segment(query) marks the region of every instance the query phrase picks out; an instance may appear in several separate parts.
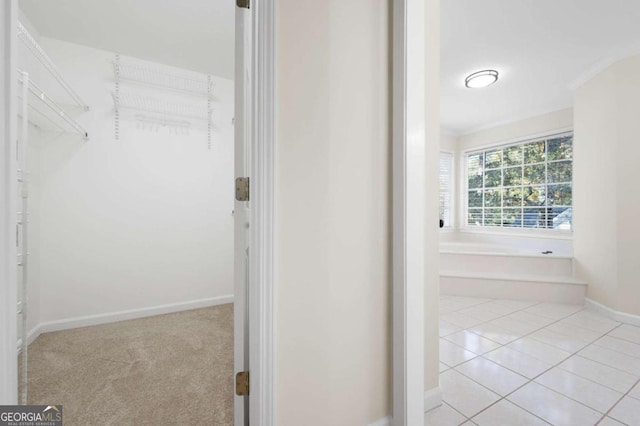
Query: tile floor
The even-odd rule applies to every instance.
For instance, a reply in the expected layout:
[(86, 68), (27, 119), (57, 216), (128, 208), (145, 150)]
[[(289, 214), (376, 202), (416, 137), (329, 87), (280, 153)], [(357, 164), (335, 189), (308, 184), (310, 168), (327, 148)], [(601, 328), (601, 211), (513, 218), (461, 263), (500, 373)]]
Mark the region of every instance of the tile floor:
[(425, 426), (472, 425), (486, 426), (551, 425), (563, 426), (616, 425), (640, 426), (640, 327), (618, 323), (581, 306), (533, 302), (442, 296), (440, 307), (440, 381), (444, 402), (442, 406), (425, 414)]

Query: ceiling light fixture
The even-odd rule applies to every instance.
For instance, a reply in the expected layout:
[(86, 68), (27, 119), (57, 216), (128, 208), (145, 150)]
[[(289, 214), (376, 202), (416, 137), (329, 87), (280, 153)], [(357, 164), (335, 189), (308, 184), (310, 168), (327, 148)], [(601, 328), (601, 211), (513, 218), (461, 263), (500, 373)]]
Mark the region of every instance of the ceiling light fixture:
[(498, 71), (494, 70), (484, 70), (470, 74), (465, 80), (465, 86), (468, 88), (483, 88), (491, 85), (498, 80)]

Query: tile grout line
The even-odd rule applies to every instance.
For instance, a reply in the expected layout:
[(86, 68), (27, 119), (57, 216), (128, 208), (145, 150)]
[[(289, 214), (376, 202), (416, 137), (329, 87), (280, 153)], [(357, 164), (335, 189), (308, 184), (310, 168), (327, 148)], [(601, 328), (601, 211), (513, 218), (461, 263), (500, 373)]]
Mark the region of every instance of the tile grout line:
[[(634, 344), (640, 346), (640, 343), (623, 338), (616, 336), (609, 336), (611, 337), (622, 341), (628, 343)], [(615, 330), (619, 328), (624, 325), (629, 325), (631, 326), (640, 328), (640, 327), (636, 326), (631, 325), (633, 324), (623, 323), (622, 322), (608, 333)]]
[[(480, 386), (488, 390), (494, 394), (500, 397), (498, 400), (483, 409), (467, 419), (467, 421), (473, 421), (472, 419), (479, 415), (490, 408), (498, 403), (503, 400), (507, 400), (508, 402), (513, 404), (514, 403), (505, 398), (521, 388), (525, 386), (531, 382), (536, 378), (530, 379), (520, 374), (489, 359), (483, 357), (484, 354), (473, 358), (474, 359), (480, 357), (490, 362), (492, 362), (501, 367), (528, 380), (528, 381), (508, 394), (503, 396), (485, 386), (481, 383), (478, 382), (472, 378), (459, 371), (455, 369), (458, 366), (449, 368), (465, 377)], [(512, 341), (505, 344), (498, 342), (492, 341), (498, 344), (501, 346), (493, 350), (497, 350), (521, 338), (538, 331), (539, 330), (535, 330), (530, 333), (520, 337)], [(533, 306), (539, 306), (542, 302), (523, 308), (497, 318), (505, 317), (514, 313), (523, 311)], [(516, 404), (514, 404), (516, 406), (544, 422), (547, 423), (546, 421), (533, 413), (530, 412), (524, 408)], [(560, 321), (567, 317), (562, 317), (553, 323)], [(582, 310), (579, 310), (567, 316), (568, 317)], [(461, 365), (467, 362), (471, 361), (471, 359), (460, 364)], [(459, 347), (461, 347), (453, 342), (451, 343)], [(464, 332), (468, 329), (463, 329)], [(489, 303), (488, 301), (484, 303)], [(551, 322), (549, 325), (553, 324)], [(479, 335), (477, 336), (484, 337)], [(485, 323), (489, 321), (485, 321)], [(487, 338), (488, 340), (492, 340)], [(489, 351), (488, 353), (493, 351)], [(545, 370), (545, 372), (547, 371), (549, 370)], [(471, 330), (468, 331), (472, 332)], [(480, 305), (475, 305), (478, 306)], [(465, 309), (467, 308), (462, 308)]]
[[(585, 346), (574, 352), (570, 352), (563, 349), (539, 340), (534, 337), (531, 338), (541, 343), (554, 348), (562, 350), (572, 354), (568, 357), (564, 359), (567, 360), (573, 356), (578, 356), (585, 359), (603, 366), (608, 367), (627, 374), (632, 375), (631, 373), (603, 363), (599, 361), (579, 355), (578, 353), (583, 350), (587, 347), (594, 344), (598, 340), (608, 335), (617, 328), (621, 327), (625, 323), (620, 323), (612, 329), (599, 336), (593, 340), (587, 343)], [(500, 343), (478, 334), (472, 330), (466, 329), (461, 331), (468, 331), (493, 342), (501, 345), (501, 347), (505, 347), (508, 345), (531, 335), (561, 321), (582, 311), (583, 310), (579, 310), (574, 313), (567, 316), (559, 319), (541, 328), (519, 337), (505, 344)], [(516, 349), (511, 349), (517, 352), (524, 354), (542, 362), (548, 363), (547, 361), (541, 360), (532, 355), (526, 353), (520, 350)], [(601, 332), (577, 326), (576, 327), (589, 331), (596, 333), (601, 333)], [(478, 356), (484, 357), (484, 355), (497, 350), (501, 348), (496, 348)], [(576, 373), (563, 369), (565, 371), (569, 371), (569, 372), (587, 380), (591, 380)], [(631, 356), (624, 353), (610, 349), (613, 351), (624, 355)], [(468, 360), (451, 368), (454, 368), (467, 362), (472, 360)], [(612, 389), (607, 386), (595, 382), (593, 383), (599, 384), (608, 388), (609, 389), (616, 391), (615, 389)], [(461, 346), (447, 339), (446, 340), (459, 347)], [(505, 367), (501, 365), (504, 368), (506, 368), (510, 371), (522, 375), (522, 374), (516, 372)], [(467, 349), (463, 347), (467, 351), (474, 353), (474, 352)], [(561, 333), (555, 333), (561, 335)], [(571, 337), (570, 335), (565, 337)], [(484, 358), (490, 361), (490, 359)], [(583, 342), (587, 341), (582, 340)]]
[[(493, 362), (498, 365), (505, 369), (521, 376), (528, 380), (528, 381), (523, 384), (515, 389), (504, 396), (500, 395), (473, 379), (465, 375), (461, 372), (458, 372), (463, 375), (479, 385), (484, 387), (492, 392), (497, 394), (501, 398), (474, 415), (470, 420), (471, 420), (482, 413), (498, 403), (503, 400), (505, 400), (510, 403), (530, 414), (546, 423), (551, 424), (544, 419), (533, 413), (523, 407), (508, 399), (507, 398), (514, 393), (533, 382), (539, 377), (557, 366), (572, 356), (571, 354), (568, 358), (564, 359), (558, 363), (545, 370), (536, 376), (530, 379), (527, 377), (489, 359), (486, 360)], [(561, 321), (573, 315), (578, 312), (582, 312), (582, 309), (559, 319), (542, 328), (545, 328), (551, 325)], [(509, 344), (528, 336), (540, 330), (540, 328), (513, 341), (508, 343)], [(565, 395), (561, 394), (557, 392), (552, 389), (546, 388), (560, 395), (573, 400), (573, 399)], [(536, 359), (538, 358), (530, 356), (532, 355), (524, 354)], [(523, 353), (514, 349), (514, 351), (518, 352)], [(536, 384), (543, 385), (536, 382)], [(504, 348), (507, 345), (503, 345)], [(494, 350), (501, 349), (499, 348)], [(591, 409), (591, 407), (587, 407)], [(597, 410), (593, 410), (597, 412)]]
[(443, 401), (443, 404), (445, 404), (450, 408), (462, 416), (465, 420), (461, 423), (458, 425), (461, 425), (470, 420), (466, 415), (461, 412), (451, 405)]
[[(538, 378), (554, 368), (560, 368), (559, 365), (574, 356), (580, 356), (576, 354), (597, 341), (622, 325), (622, 323), (616, 321), (618, 325), (596, 338), (587, 343), (585, 346), (573, 352), (566, 351), (564, 352), (571, 354), (554, 365), (553, 363), (550, 368), (546, 369), (536, 376), (530, 379), (527, 377), (487, 358), (483, 358), (485, 354), (495, 351), (510, 344), (529, 336), (554, 324), (556, 324), (568, 318), (581, 312), (590, 312), (586, 306), (572, 313), (557, 319), (550, 323), (521, 336), (510, 342), (504, 344), (499, 342), (494, 341), (487, 337), (478, 334), (466, 328), (450, 334), (449, 335), (457, 333), (461, 331), (468, 331), (493, 342), (501, 346), (486, 352), (483, 354), (478, 354), (453, 342), (448, 339), (444, 339), (446, 336), (439, 337), (461, 348), (477, 355), (477, 356), (473, 358), (441, 372), (441, 374), (452, 369), (472, 381), (500, 397), (499, 399), (468, 419), (469, 422), (474, 418), (501, 401), (506, 400), (546, 423), (549, 423), (535, 414), (530, 412), (523, 407), (507, 399), (511, 395), (529, 384), (533, 382), (557, 394), (584, 406), (600, 414), (601, 412), (585, 404), (544, 385), (534, 381)], [(523, 384), (504, 396), (501, 395), (492, 390), (456, 369), (460, 365), (467, 363), (481, 356), (483, 359), (494, 363), (503, 368), (528, 380), (528, 381)], [(543, 304), (540, 301), (539, 303), (522, 308), (489, 321), (485, 321), (474, 326), (487, 323), (496, 319), (505, 317), (516, 313), (525, 311), (529, 308)], [(489, 300), (478, 304), (449, 312), (450, 313), (460, 312), (460, 311), (492, 302), (493, 300)], [(610, 389), (610, 388), (574, 373), (561, 368), (562, 370), (592, 382)], [(569, 323), (570, 325), (596, 333), (603, 333), (600, 331), (581, 327), (575, 324)], [(542, 362), (548, 363), (546, 361), (540, 360), (536, 357), (516, 349), (511, 349), (515, 351), (531, 357)], [(538, 340), (532, 337), (535, 340), (544, 345), (555, 348), (559, 350), (565, 350)], [(540, 316), (548, 319), (552, 319), (543, 315), (527, 312), (528, 314)], [(609, 367), (611, 367), (594, 360), (590, 361)], [(628, 390), (627, 394), (636, 386), (634, 385)], [(478, 319), (478, 318), (471, 315), (466, 315), (473, 318)], [(617, 405), (617, 403), (612, 406), (610, 410)], [(555, 333), (561, 335), (563, 333)]]
[[(484, 357), (485, 354), (492, 352), (531, 335), (552, 325), (556, 324), (581, 312), (590, 312), (586, 306), (574, 312), (563, 317), (559, 318), (548, 324), (519, 337), (512, 341), (504, 344), (490, 339), (464, 327), (460, 330), (446, 336), (448, 336), (463, 331), (468, 331), (493, 342), (501, 346), (486, 352), (483, 354), (478, 354), (448, 339), (443, 336), (439, 339), (443, 339), (454, 345), (477, 355), (477, 356), (447, 369), (438, 374), (441, 374), (449, 370), (453, 370), (500, 397), (499, 399), (471, 417), (466, 419), (470, 422), (474, 418), (501, 401), (505, 400), (515, 405), (526, 412), (547, 423), (546, 421), (535, 414), (530, 412), (523, 407), (506, 398), (529, 384), (533, 382), (559, 395), (584, 406), (597, 413), (601, 414), (601, 412), (585, 404), (546, 386), (534, 381), (554, 368), (558, 368), (571, 374), (575, 374), (576, 376), (617, 392), (616, 390), (587, 378), (581, 376), (575, 373), (564, 369), (558, 366), (574, 356), (580, 356), (580, 357), (610, 368), (629, 374), (629, 373), (591, 359), (578, 355), (578, 353), (587, 347), (593, 345), (597, 341), (608, 335), (615, 330), (622, 326), (624, 323), (616, 321), (617, 325), (611, 329), (605, 332), (582, 327), (571, 323), (568, 324), (594, 333), (604, 333), (599, 336), (589, 342), (583, 341), (587, 343), (584, 347), (572, 352), (564, 351), (571, 354), (568, 357), (564, 358), (560, 361), (531, 379), (489, 359)], [(492, 390), (456, 369), (459, 366), (479, 357), (482, 357), (483, 359), (496, 364), (503, 368), (528, 380), (528, 381), (523, 384), (504, 396), (501, 395)], [(485, 321), (473, 326), (484, 324), (494, 320), (508, 316), (516, 313), (525, 311), (530, 308), (542, 304), (542, 302), (528, 306), (488, 321)], [(599, 421), (598, 423), (602, 421), (615, 406), (635, 387), (640, 380), (639, 380), (619, 399)], [(450, 313), (454, 313), (474, 307), (493, 302), (495, 300), (490, 300), (474, 305), (449, 312)], [(532, 338), (540, 343), (560, 350), (565, 350), (555, 346), (531, 337)], [(542, 362), (547, 362), (536, 358), (536, 357), (516, 349), (511, 349), (515, 351), (531, 357)], [(532, 315), (537, 315), (548, 319), (552, 319), (543, 315), (526, 312)], [(612, 350), (615, 352), (630, 356), (630, 355), (618, 351)], [(464, 315), (477, 319), (479, 318), (462, 313)], [(555, 334), (564, 335), (561, 333), (557, 333)], [(619, 339), (625, 341), (625, 339)], [(454, 323), (453, 325), (457, 327)], [(447, 405), (451, 407), (448, 403)]]
[[(596, 424), (597, 425), (601, 423), (605, 418), (610, 417), (609, 415), (613, 410), (624, 398), (628, 396), (631, 391), (640, 383), (640, 379), (638, 379), (634, 385), (625, 393), (621, 396), (619, 400), (610, 407), (608, 411), (604, 413), (604, 414), (601, 418)], [(613, 417), (610, 418), (612, 418), (617, 421), (619, 421)]]

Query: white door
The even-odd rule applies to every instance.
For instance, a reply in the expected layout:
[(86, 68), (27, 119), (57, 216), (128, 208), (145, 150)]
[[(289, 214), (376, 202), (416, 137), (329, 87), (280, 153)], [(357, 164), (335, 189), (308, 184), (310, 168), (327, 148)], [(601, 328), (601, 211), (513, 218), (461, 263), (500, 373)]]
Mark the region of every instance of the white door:
[[(246, 8), (236, 7), (235, 48), (235, 178), (249, 177), (250, 164), (251, 82), (251, 11)], [(235, 229), (235, 249), (234, 328), (234, 368), (235, 374), (249, 370), (249, 292), (248, 288), (249, 278), (249, 238), (250, 214), (248, 201), (240, 201), (236, 198), (234, 209)], [(234, 426), (244, 426), (249, 424), (249, 397), (236, 395), (234, 397)]]

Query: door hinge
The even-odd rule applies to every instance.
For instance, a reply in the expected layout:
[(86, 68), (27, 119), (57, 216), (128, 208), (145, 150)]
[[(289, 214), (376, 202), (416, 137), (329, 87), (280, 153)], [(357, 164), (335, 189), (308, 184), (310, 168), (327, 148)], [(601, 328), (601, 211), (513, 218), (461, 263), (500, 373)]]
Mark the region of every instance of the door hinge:
[(236, 178), (235, 185), (235, 197), (237, 201), (250, 201), (250, 179), (247, 177), (240, 177)]
[(242, 8), (250, 9), (250, 0), (236, 0), (236, 3), (237, 7)]
[(236, 395), (241, 396), (249, 396), (249, 371), (244, 371), (236, 373)]

